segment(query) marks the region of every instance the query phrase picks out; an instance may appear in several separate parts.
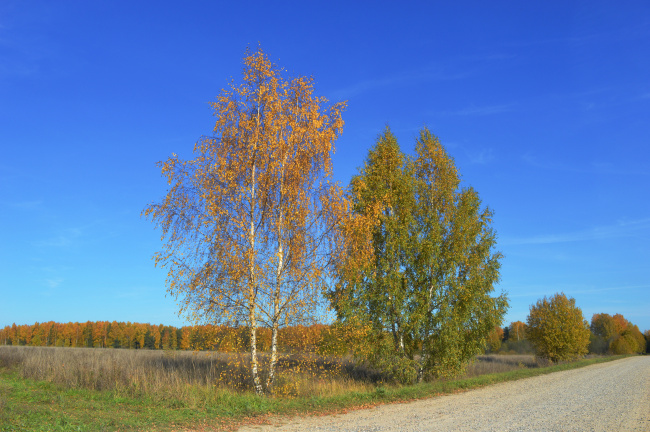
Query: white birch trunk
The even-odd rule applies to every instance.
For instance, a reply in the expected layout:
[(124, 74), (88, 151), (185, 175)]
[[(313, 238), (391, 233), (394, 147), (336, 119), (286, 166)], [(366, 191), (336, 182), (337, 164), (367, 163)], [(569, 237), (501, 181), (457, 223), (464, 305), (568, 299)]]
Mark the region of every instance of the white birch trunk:
[(283, 241), (282, 237), (283, 233), (284, 215), (284, 169), (287, 157), (285, 156), (282, 163), (280, 174), (280, 202), (279, 215), (278, 230), (277, 234), (278, 238), (277, 254), (278, 260), (276, 271), (275, 292), (274, 291), (273, 304), (274, 308), (272, 322), (272, 333), (271, 356), (269, 364), (269, 373), (266, 385), (267, 391), (271, 391), (275, 378), (276, 367), (278, 359), (277, 344), (277, 340), (280, 316), (280, 310), (279, 306), (280, 302), (282, 278), (284, 259)]
[[(421, 355), (419, 363), (418, 378), (418, 382), (422, 382), (424, 375), (424, 366), (428, 359), (428, 339), (429, 327), (428, 322), (425, 325), (425, 334), (422, 343)], [(427, 319), (429, 319), (434, 308), (432, 302), (434, 286), (432, 284), (428, 291), (428, 310)]]
[(279, 324), (279, 308), (280, 294), (281, 276), (283, 261), (283, 250), (281, 241), (279, 241), (278, 252), (278, 262), (276, 284), (274, 299), (274, 310), (272, 322), (272, 334), (271, 355), (269, 365), (269, 373), (266, 385), (267, 391), (270, 391), (275, 379), (275, 371), (278, 358), (277, 345), (277, 340)]
[(250, 342), (251, 364), (251, 373), (256, 394), (263, 395), (263, 390), (259, 376), (256, 340), (257, 321), (256, 320), (256, 282), (254, 266), (255, 266), (255, 223), (254, 219), (255, 209), (255, 184), (256, 166), (253, 162), (252, 170), (251, 193), (251, 203), (250, 226), (249, 241), (251, 252), (249, 267), (249, 306)]

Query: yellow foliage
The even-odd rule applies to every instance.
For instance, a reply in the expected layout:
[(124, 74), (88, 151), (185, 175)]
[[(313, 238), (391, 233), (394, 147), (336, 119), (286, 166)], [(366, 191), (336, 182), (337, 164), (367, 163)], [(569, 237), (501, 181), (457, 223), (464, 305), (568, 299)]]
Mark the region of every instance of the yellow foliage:
[(277, 356), (278, 329), (282, 326), (309, 321), (313, 317), (332, 263), (330, 251), (339, 248), (340, 237), (336, 228), (346, 207), (341, 189), (331, 180), (333, 143), (342, 131), (345, 102), (337, 103), (326, 109), (322, 107), (327, 101), (313, 95), (313, 79), (301, 77), (286, 80), (282, 71), (260, 50), (245, 57), (243, 82), (238, 86), (233, 84), (212, 103), (215, 119), (214, 136), (200, 139), (194, 147), (195, 159), (182, 162), (175, 154), (160, 166), (171, 188), (161, 203), (148, 206), (143, 213), (161, 226), (166, 242), (162, 251), (155, 256), (156, 263), (167, 267), (168, 292), (182, 299), (181, 311), (197, 320), (237, 326), (244, 324), (250, 331), (251, 364), (257, 392), (263, 392), (257, 373), (257, 330), (260, 325), (270, 328), (271, 358), (266, 388), (272, 387)]
[(530, 307), (530, 313), (527, 320), (527, 338), (534, 346), (538, 356), (549, 359), (554, 362), (574, 359), (587, 354), (590, 338), (589, 324), (583, 317), (581, 309), (575, 305), (575, 299), (566, 297), (564, 293), (558, 293), (549, 299), (545, 297)]

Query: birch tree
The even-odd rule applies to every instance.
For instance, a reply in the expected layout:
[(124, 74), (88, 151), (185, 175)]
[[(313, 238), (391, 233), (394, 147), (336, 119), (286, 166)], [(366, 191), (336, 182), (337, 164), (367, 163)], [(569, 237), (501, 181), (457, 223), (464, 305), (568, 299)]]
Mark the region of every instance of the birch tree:
[(526, 339), (526, 326), (523, 322), (519, 321), (514, 321), (516, 322), (512, 322), (508, 328), (508, 341), (513, 342), (518, 342), (522, 340)]
[[(169, 185), (166, 197), (159, 203), (149, 205), (143, 213), (161, 228), (165, 242), (162, 251), (155, 255), (155, 262), (167, 268), (168, 291), (181, 301), (181, 313), (188, 313), (194, 320), (234, 326), (245, 325), (249, 328), (251, 373), (255, 392), (260, 395), (271, 391), (276, 376), (278, 329), (283, 326), (309, 321), (314, 315), (332, 264), (330, 251), (337, 241), (334, 229), (345, 209), (342, 193), (332, 180), (332, 163), (333, 143), (342, 131), (344, 102), (325, 107), (327, 100), (313, 95), (313, 80), (305, 77), (286, 79), (283, 72), (260, 49), (244, 57), (243, 83), (224, 89), (212, 105), (216, 119), (213, 136), (202, 138), (194, 147), (194, 159), (185, 161), (174, 155), (160, 165)], [(268, 369), (261, 374), (257, 348), (257, 331), (260, 326), (270, 327), (272, 339)]]
[[(348, 219), (344, 228), (348, 242), (345, 256), (341, 260), (338, 285), (329, 295), (340, 321), (370, 323), (372, 345), (366, 346), (364, 356), (402, 382), (423, 380), (425, 376), (445, 376), (459, 374), (473, 356), (483, 351), (487, 337), (501, 321), (507, 307), (506, 295), (492, 296), (499, 274), (501, 254), (495, 250), (496, 235), (491, 226), (492, 211), (483, 207), (474, 188), (460, 188), (460, 177), (453, 161), (437, 138), (424, 128), (416, 143), (416, 156), (410, 159), (402, 154), (393, 134), (387, 129), (370, 151), (366, 162), (359, 175), (353, 179), (349, 192), (353, 216)], [(390, 344), (385, 338), (392, 334)]]
[(400, 149), (395, 136), (387, 128), (370, 151), (364, 165), (359, 174), (353, 177), (350, 184), (350, 199), (353, 216), (347, 219), (346, 234), (348, 249), (339, 269), (338, 288), (330, 293), (330, 299), (341, 320), (357, 322), (370, 329), (372, 336), (366, 339), (371, 345), (364, 355), (374, 366), (389, 370), (401, 380), (407, 380), (402, 374), (410, 369), (402, 363), (409, 361), (411, 348), (408, 338), (410, 334), (405, 270), (410, 256), (409, 231), (412, 221), (414, 206), (414, 192), (408, 161)]

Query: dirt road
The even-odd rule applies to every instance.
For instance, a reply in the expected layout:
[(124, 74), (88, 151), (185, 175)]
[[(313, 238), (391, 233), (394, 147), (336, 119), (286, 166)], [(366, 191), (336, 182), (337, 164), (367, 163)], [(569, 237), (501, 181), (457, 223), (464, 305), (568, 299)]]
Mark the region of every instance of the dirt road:
[(555, 373), (491, 386), (458, 394), (437, 397), (409, 403), (385, 405), (338, 415), (318, 417), (299, 417), (288, 419), (278, 419), (271, 425), (242, 427), (239, 432), (267, 431), (440, 431), (650, 431), (650, 356), (628, 358), (568, 371)]

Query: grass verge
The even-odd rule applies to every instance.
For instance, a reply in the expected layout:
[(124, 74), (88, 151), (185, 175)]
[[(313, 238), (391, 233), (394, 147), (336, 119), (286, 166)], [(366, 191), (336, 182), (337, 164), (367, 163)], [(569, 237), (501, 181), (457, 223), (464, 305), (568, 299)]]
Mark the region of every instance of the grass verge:
[[(21, 378), (16, 368), (0, 368), (0, 431), (112, 431), (145, 430), (149, 431), (212, 430), (231, 430), (241, 423), (264, 422), (266, 414), (285, 415), (329, 412), (366, 407), (382, 403), (405, 401), (480, 387), (492, 384), (577, 368), (618, 359), (623, 356), (615, 356), (583, 360), (540, 368), (528, 369), (524, 368), (512, 371), (410, 386), (379, 386), (370, 391), (354, 392), (325, 397), (260, 398), (248, 393), (217, 390), (218, 394), (210, 396), (211, 404), (201, 403), (207, 399), (198, 393), (195, 398), (161, 400), (145, 396), (135, 397), (122, 397), (114, 391), (67, 389), (52, 383)], [(201, 392), (205, 390), (198, 387), (187, 391)]]

